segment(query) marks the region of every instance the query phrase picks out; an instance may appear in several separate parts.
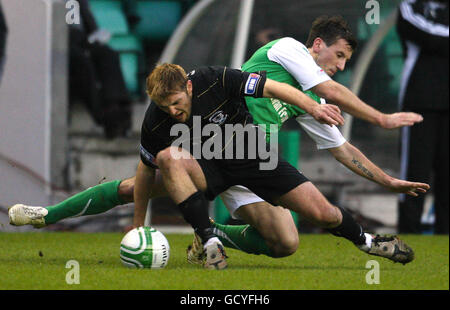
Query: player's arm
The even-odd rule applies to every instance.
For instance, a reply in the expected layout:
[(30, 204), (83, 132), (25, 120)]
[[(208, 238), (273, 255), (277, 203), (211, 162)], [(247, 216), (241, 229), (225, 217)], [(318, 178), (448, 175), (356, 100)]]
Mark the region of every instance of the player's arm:
[(372, 162), (358, 149), (346, 141), (345, 143), (338, 147), (328, 149), (333, 156), (340, 162), (355, 173), (388, 189), (394, 192), (407, 194), (411, 196), (418, 196), (418, 193), (425, 193), (430, 187), (429, 185), (424, 183), (404, 181), (390, 176)]
[(409, 112), (402, 112), (390, 114), (386, 114), (379, 111), (368, 105), (359, 98), (345, 86), (332, 80), (328, 80), (317, 85), (312, 88), (312, 91), (321, 97), (336, 104), (344, 111), (358, 118), (362, 119), (386, 129), (392, 129), (405, 126), (411, 126), (418, 122), (422, 122), (423, 118), (420, 114)]
[(134, 210), (133, 227), (139, 227), (144, 225), (147, 208), (151, 193), (151, 188), (155, 181), (155, 169), (145, 164), (140, 160), (137, 170), (136, 174), (134, 190), (134, 204), (135, 202)]
[(156, 178), (156, 169), (158, 168), (155, 156), (157, 150), (151, 148), (151, 146), (147, 142), (149, 139), (145, 133), (147, 131), (143, 130), (141, 137), (140, 154), (140, 160), (137, 168), (133, 195), (135, 204), (134, 210), (133, 227), (139, 227), (144, 225), (147, 208), (149, 199), (150, 199)]
[(307, 112), (321, 123), (332, 125), (343, 125), (344, 119), (340, 113), (340, 109), (333, 105), (319, 104), (297, 89), (287, 84), (278, 82), (267, 78), (264, 71), (256, 73), (250, 73), (235, 69), (231, 69), (224, 67), (219, 67), (215, 74), (220, 73), (218, 78), (228, 96), (232, 98), (242, 98), (245, 96), (249, 96), (257, 98), (264, 97), (279, 99), (289, 104), (296, 105)]
[(297, 89), (287, 84), (278, 82), (270, 79), (267, 79), (264, 86), (263, 93), (263, 97), (276, 98), (286, 103), (297, 106), (305, 111), (321, 123), (325, 123), (331, 125), (344, 125), (344, 119), (340, 113), (340, 110), (337, 106), (328, 104), (319, 104)]
[(303, 90), (311, 90), (319, 96), (337, 105), (344, 111), (356, 117), (387, 129), (397, 128), (404, 126), (410, 126), (417, 122), (422, 121), (422, 117), (418, 114), (414, 113), (403, 113), (385, 114), (373, 108), (365, 103), (344, 86), (332, 80), (314, 61), (304, 45), (297, 41), (291, 38), (283, 38), (269, 50), (267, 54), (270, 60), (279, 64), (296, 79), (301, 86)]

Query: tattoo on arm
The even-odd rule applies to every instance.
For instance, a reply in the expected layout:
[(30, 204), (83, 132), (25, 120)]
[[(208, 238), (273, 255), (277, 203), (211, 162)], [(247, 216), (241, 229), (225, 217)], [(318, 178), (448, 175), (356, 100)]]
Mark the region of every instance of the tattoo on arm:
[(365, 168), (361, 162), (354, 158), (353, 157), (352, 162), (353, 164), (367, 176), (370, 178), (374, 178), (374, 176), (366, 167)]

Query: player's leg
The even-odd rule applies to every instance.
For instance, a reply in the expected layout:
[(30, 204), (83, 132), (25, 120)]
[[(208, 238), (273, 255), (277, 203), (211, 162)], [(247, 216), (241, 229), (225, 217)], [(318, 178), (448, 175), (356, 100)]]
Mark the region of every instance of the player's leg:
[(48, 214), (44, 218), (47, 225), (55, 223), (63, 219), (71, 217), (76, 217), (86, 215), (92, 215), (106, 212), (107, 211), (116, 206), (124, 204), (129, 201), (129, 194), (122, 190), (123, 196), (119, 195), (120, 184), (124, 182), (123, 188), (127, 188), (126, 185), (130, 183), (129, 179), (123, 180), (125, 181), (117, 180), (103, 183), (85, 190), (55, 205), (46, 207)]
[[(156, 161), (160, 169), (163, 180), (168, 193), (175, 203), (179, 204), (198, 191), (205, 191), (207, 187), (206, 179), (198, 162), (186, 151), (178, 149), (174, 147), (169, 147), (164, 150), (159, 152), (157, 155)], [(180, 159), (175, 156), (173, 152), (179, 152)]]
[[(36, 227), (42, 227), (46, 225), (53, 224), (65, 218), (96, 214), (105, 212), (118, 205), (126, 204), (130, 197), (126, 189), (130, 186), (126, 186), (131, 182), (131, 178), (123, 181), (117, 180), (103, 183), (87, 189), (55, 205), (45, 207), (40, 207), (28, 206), (20, 204), (15, 205), (9, 209), (9, 213), (10, 223), (17, 226), (30, 224)], [(123, 183), (122, 189), (123, 197), (119, 193), (119, 187)]]
[[(56, 223), (67, 218), (104, 213), (117, 206), (133, 202), (133, 196), (135, 177), (122, 180), (116, 180), (96, 185), (76, 194), (57, 204), (45, 207), (33, 206), (29, 206), (21, 204), (17, 204), (9, 209), (10, 224), (18, 226), (25, 225), (32, 225), (37, 228)], [(158, 197), (166, 195), (166, 191), (162, 182), (161, 175), (157, 172), (156, 180), (152, 192), (152, 198)]]
[(334, 235), (339, 237), (343, 237), (352, 242), (360, 249), (369, 254), (384, 257), (404, 264), (414, 260), (414, 254), (412, 249), (399, 239), (395, 237), (373, 236), (363, 232), (362, 228), (345, 209), (339, 208), (330, 204), (327, 200), (311, 182), (304, 182), (279, 198), (278, 202), (282, 205), (300, 214), (303, 218), (320, 227), (325, 228)]
[[(187, 151), (173, 147), (169, 147), (157, 153), (156, 160), (157, 164), (160, 169), (164, 185), (168, 193), (172, 199), (177, 205), (184, 218), (193, 228), (195, 233), (200, 237), (206, 257), (205, 267), (211, 269), (223, 269), (227, 267), (225, 251), (221, 242), (214, 234), (208, 211), (209, 204), (203, 192), (207, 190), (207, 178), (204, 171), (213, 170), (208, 168), (208, 164), (212, 165), (213, 161), (203, 161), (202, 167), (197, 160), (190, 155)], [(210, 177), (213, 174), (207, 173)], [(174, 156), (177, 152), (179, 156)]]
[[(280, 206), (276, 207), (266, 202), (260, 202), (243, 206), (237, 210), (237, 214), (249, 225), (247, 231), (244, 233), (246, 244), (254, 247), (254, 252), (260, 252), (264, 248), (263, 254), (273, 257), (283, 257), (291, 255), (297, 250), (299, 242), (298, 232), (292, 217), (290, 211)], [(264, 245), (266, 245), (269, 251), (265, 250)]]
[(279, 197), (278, 201), (280, 205), (284, 206), (299, 214), (314, 225), (324, 228), (332, 228), (338, 226), (342, 221), (342, 215), (338, 208), (330, 204), (326, 198), (320, 192), (311, 182), (307, 181), (299, 185), (283, 195)]
[(263, 254), (272, 257), (281, 257), (290, 255), (295, 252), (298, 246), (298, 232), (290, 212), (282, 207), (275, 207), (271, 205), (245, 187), (237, 185), (228, 189), (220, 195), (231, 216), (236, 219), (240, 219), (247, 223), (246, 225), (226, 225), (214, 223), (215, 233), (225, 246), (234, 248), (252, 254)]
[[(298, 233), (290, 212), (282, 207), (275, 207), (266, 202), (246, 188), (238, 185), (230, 188), (220, 195), (231, 216), (236, 219), (243, 219), (247, 224), (243, 225), (229, 225), (221, 224), (211, 221), (214, 228), (213, 232), (217, 236), (224, 246), (236, 249), (246, 253), (259, 255), (262, 254), (271, 257), (282, 257), (290, 255), (294, 253), (298, 246)], [(190, 263), (197, 264), (202, 264), (203, 262), (201, 242), (196, 234), (193, 241), (187, 250), (187, 258)]]
[[(127, 179), (122, 180), (117, 188), (117, 194), (120, 200), (124, 201), (125, 203), (129, 203), (134, 202), (134, 190), (135, 176), (132, 177)], [(158, 185), (158, 182), (154, 182), (157, 183)]]

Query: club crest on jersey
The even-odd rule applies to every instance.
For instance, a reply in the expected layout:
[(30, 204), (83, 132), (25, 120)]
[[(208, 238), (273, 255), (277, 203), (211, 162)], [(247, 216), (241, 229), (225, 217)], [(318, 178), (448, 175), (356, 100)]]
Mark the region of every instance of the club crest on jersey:
[(261, 77), (261, 76), (255, 73), (251, 73), (249, 76), (245, 85), (245, 94), (247, 95), (251, 95), (255, 94), (257, 84)]
[(223, 111), (216, 111), (209, 119), (209, 121), (218, 125), (220, 125), (224, 123), (228, 116), (228, 115), (223, 113)]

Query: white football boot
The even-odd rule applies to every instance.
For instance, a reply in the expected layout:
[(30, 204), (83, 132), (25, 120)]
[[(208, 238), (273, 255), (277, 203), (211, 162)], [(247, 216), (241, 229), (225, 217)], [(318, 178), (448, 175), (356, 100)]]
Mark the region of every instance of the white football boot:
[(405, 264), (411, 262), (414, 258), (414, 251), (403, 241), (396, 236), (379, 235), (373, 236), (366, 233), (366, 244), (357, 247), (370, 255), (372, 255), (384, 257), (394, 262), (399, 262)]
[(48, 210), (42, 207), (38, 206), (29, 206), (21, 204), (16, 204), (8, 209), (8, 213), (10, 222), (10, 224), (15, 226), (32, 225), (36, 228), (41, 228), (46, 226), (44, 217), (48, 214)]
[[(221, 242), (217, 240), (217, 241), (210, 242), (211, 238), (204, 246), (204, 251), (206, 255), (206, 260), (203, 266), (207, 269), (215, 269), (219, 270), (227, 268), (227, 264), (226, 259), (228, 257), (225, 252), (224, 248)], [(211, 239), (216, 239), (215, 237)]]
[(228, 258), (226, 254), (223, 246), (220, 241), (216, 238), (211, 239), (204, 245), (203, 245), (199, 236), (194, 232), (194, 239), (192, 245), (189, 245), (187, 249), (187, 259), (189, 263), (203, 265), (204, 268), (209, 269), (219, 269), (217, 270), (225, 269), (227, 266), (226, 258)]

